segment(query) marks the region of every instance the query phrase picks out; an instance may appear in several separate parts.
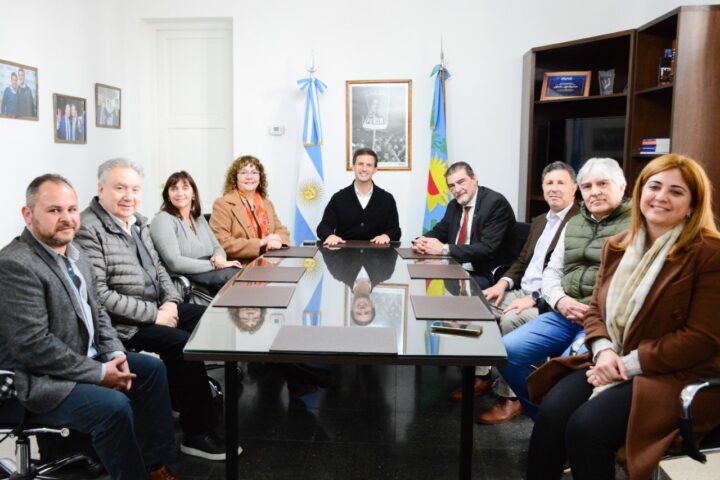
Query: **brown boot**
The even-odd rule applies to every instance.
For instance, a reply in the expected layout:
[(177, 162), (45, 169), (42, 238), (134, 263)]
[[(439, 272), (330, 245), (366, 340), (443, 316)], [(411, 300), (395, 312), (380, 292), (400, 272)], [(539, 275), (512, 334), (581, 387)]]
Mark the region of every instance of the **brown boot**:
[[(474, 388), (474, 396), (481, 396), (490, 391), (493, 383), (493, 381), (489, 379), (484, 379), (480, 377), (475, 377)], [(450, 399), (454, 401), (460, 401), (462, 398), (462, 388), (459, 388), (450, 393)]]
[(522, 407), (518, 399), (501, 398), (488, 410), (479, 415), (476, 421), (481, 424), (494, 425), (503, 423), (513, 418), (522, 412)]
[(163, 466), (149, 473), (150, 480), (179, 480), (179, 477), (175, 476), (168, 468), (167, 466)]

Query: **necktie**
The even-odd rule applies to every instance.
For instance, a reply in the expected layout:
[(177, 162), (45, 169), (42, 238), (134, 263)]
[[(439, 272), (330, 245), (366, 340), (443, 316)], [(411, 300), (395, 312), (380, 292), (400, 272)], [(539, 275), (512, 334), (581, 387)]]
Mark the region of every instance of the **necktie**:
[(72, 265), (68, 258), (63, 256), (63, 260), (64, 262), (70, 278), (74, 284), (79, 291), (82, 283), (82, 282), (79, 276), (75, 273)]
[(465, 244), (467, 235), (467, 227), (470, 208), (469, 206), (464, 206), (462, 225), (458, 235), (456, 244), (461, 245)]

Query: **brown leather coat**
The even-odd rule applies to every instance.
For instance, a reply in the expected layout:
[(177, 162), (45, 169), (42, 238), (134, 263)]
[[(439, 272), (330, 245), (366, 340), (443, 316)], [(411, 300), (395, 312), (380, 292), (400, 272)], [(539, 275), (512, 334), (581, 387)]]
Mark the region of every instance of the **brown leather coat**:
[[(642, 308), (627, 333), (623, 347), (623, 355), (637, 348), (643, 374), (633, 378), (633, 394), (625, 447), (629, 480), (648, 479), (656, 465), (679, 434), (677, 423), (680, 411), (679, 393), (689, 382), (720, 376), (720, 239), (710, 238), (695, 243), (677, 259), (666, 261)], [(585, 321), (586, 343), (601, 337), (609, 338), (605, 323), (605, 302), (610, 283), (624, 253), (609, 248), (609, 241), (603, 249), (602, 262), (596, 285)], [(537, 403), (556, 382), (571, 371), (590, 366), (590, 354), (581, 356), (559, 358), (548, 362), (530, 376), (528, 380), (532, 400)], [(720, 392), (713, 391), (698, 397), (693, 409), (696, 432), (700, 435), (720, 425)], [(623, 232), (610, 240), (617, 240), (628, 234)]]
[[(209, 223), (212, 230), (226, 253), (229, 260), (240, 260), (244, 263), (260, 256), (260, 239), (254, 238), (250, 233), (254, 227), (249, 224), (244, 206), (237, 191), (233, 191), (214, 201), (212, 215)], [(289, 231), (280, 221), (270, 200), (264, 197), (263, 204), (269, 218), (269, 225), (268, 232), (277, 234), (281, 237), (283, 244), (289, 244)]]

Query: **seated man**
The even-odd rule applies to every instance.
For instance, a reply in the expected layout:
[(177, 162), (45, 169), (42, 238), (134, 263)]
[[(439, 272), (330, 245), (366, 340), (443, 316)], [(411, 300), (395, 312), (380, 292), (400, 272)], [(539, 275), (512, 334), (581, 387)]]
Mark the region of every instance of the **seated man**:
[[(580, 210), (574, 201), (577, 185), (575, 179), (575, 171), (567, 164), (557, 161), (546, 166), (542, 173), (542, 186), (544, 198), (550, 208), (548, 212), (533, 219), (528, 238), (518, 258), (509, 268), (497, 283), (483, 292), (499, 322), (501, 333), (505, 335), (539, 315), (538, 302), (542, 284), (542, 275), (565, 224)], [(521, 409), (514, 394), (501, 377), (493, 384), (490, 375), (490, 367), (476, 367), (475, 395), (481, 395), (493, 388), (496, 394), (503, 399), (492, 409), (480, 415), (477, 422), (485, 424), (493, 424), (502, 422), (519, 413)], [(461, 388), (451, 394), (452, 399), (461, 399)]]
[(509, 333), (503, 339), (508, 355), (508, 365), (500, 369), (502, 375), (519, 399), (526, 414), (533, 417), (538, 408), (529, 401), (526, 379), (533, 369), (549, 357), (569, 353), (571, 346), (584, 336), (583, 321), (595, 284), (600, 262), (601, 251), (606, 239), (629, 228), (631, 212), (630, 202), (622, 202), (626, 184), (622, 169), (615, 160), (607, 158), (592, 158), (583, 165), (577, 177), (583, 200), (580, 207), (580, 213), (569, 220), (559, 239), (549, 262), (543, 273), (542, 288), (542, 297), (554, 311), (541, 315)]
[(447, 185), (454, 198), (448, 205), (445, 215), (428, 233), (413, 240), (413, 249), (419, 253), (441, 255), (450, 255), (467, 269), (482, 289), (491, 286), (492, 270), (498, 265), (511, 263), (517, 256), (514, 211), (503, 195), (485, 187), (478, 187), (478, 180), (469, 164), (462, 162), (456, 162), (449, 167), (445, 174)]
[(225, 444), (214, 431), (218, 422), (203, 362), (184, 361), (183, 349), (190, 335), (204, 311), (204, 307), (183, 303), (168, 274), (160, 261), (150, 236), (148, 220), (137, 212), (141, 199), (142, 172), (139, 167), (125, 159), (112, 159), (101, 164), (98, 170), (98, 195), (81, 214), (82, 224), (77, 240), (93, 263), (97, 280), (98, 295), (125, 345), (133, 349), (154, 352), (160, 355), (167, 368), (170, 393), (173, 407), (180, 412), (179, 422), (184, 434), (180, 449), (184, 453), (212, 460), (225, 460)]
[(94, 450), (113, 479), (175, 479), (163, 464), (176, 456), (173, 423), (165, 369), (161, 362), (150, 356), (125, 352), (107, 314), (97, 299), (93, 286), (96, 280), (91, 265), (80, 251), (71, 243), (80, 224), (76, 192), (62, 176), (49, 174), (35, 178), (26, 189), (26, 204), (21, 211), (28, 227), (0, 252), (0, 289), (3, 293), (0, 297), (0, 365), (14, 369), (18, 401), (32, 414), (32, 421), (41, 424), (68, 428), (91, 435)]
[(353, 169), (355, 177), (354, 183), (334, 194), (326, 207), (321, 221), (316, 230), (318, 237), (325, 245), (332, 246), (343, 243), (347, 240), (369, 240), (373, 243), (384, 244), (399, 240), (401, 235), (396, 204), (392, 194), (376, 186), (371, 179), (377, 170), (377, 155), (371, 148), (360, 148), (353, 153)]

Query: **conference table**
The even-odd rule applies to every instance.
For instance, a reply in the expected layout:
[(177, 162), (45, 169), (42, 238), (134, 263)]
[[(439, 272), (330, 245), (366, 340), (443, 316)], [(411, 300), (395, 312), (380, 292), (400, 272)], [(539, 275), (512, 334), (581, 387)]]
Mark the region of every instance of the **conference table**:
[[(354, 242), (342, 248), (292, 247), (289, 254), (300, 252), (303, 257), (284, 256), (282, 251), (269, 253), (249, 264), (226, 284), (207, 309), (187, 343), (184, 352), (186, 360), (224, 361), (226, 446), (227, 450), (226, 479), (238, 479), (238, 401), (238, 362), (315, 364), (416, 365), (457, 366), (462, 369), (462, 389), (459, 479), (470, 479), (472, 470), (474, 407), (474, 369), (475, 365), (504, 366), (507, 358), (497, 323), (489, 313), (487, 302), (473, 279), (411, 278), (410, 269), (438, 265), (460, 267), (450, 258), (404, 258), (398, 253), (397, 244), (378, 248), (366, 242)], [(449, 308), (442, 318), (418, 320), (419, 302), (427, 297), (470, 297), (448, 301), (482, 301), (478, 321), (449, 321), (444, 316), (453, 317)], [(267, 281), (268, 274), (302, 272), (298, 281)], [(258, 307), (265, 302), (282, 302), (274, 292), (287, 292), (289, 286), (293, 289), (288, 304), (272, 307)], [(234, 303), (230, 297), (239, 292), (243, 301)], [(463, 329), (475, 330), (475, 334), (464, 334)], [(399, 249), (406, 257), (409, 249)]]

